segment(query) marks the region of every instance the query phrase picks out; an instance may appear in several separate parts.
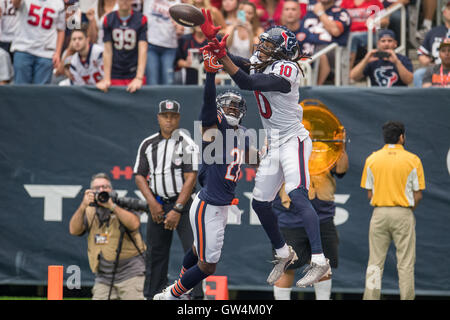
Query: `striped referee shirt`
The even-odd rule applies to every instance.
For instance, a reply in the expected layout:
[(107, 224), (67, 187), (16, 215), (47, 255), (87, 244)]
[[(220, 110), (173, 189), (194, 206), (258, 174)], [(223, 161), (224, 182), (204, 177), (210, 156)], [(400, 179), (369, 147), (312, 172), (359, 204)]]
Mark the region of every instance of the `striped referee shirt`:
[(160, 132), (148, 137), (142, 141), (139, 147), (134, 168), (134, 173), (148, 178), (149, 186), (152, 192), (155, 196), (159, 196), (165, 199), (170, 198), (177, 197), (181, 191), (183, 185), (185, 181), (183, 173), (198, 171), (198, 164), (199, 148), (191, 138), (180, 130), (179, 130), (176, 138), (172, 137), (168, 139), (163, 138)]

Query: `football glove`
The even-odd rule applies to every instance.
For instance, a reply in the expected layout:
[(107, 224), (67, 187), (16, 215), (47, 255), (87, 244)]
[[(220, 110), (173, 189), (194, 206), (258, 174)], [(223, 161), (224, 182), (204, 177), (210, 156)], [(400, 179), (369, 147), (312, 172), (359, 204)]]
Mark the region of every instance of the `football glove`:
[(219, 59), (220, 59), (227, 55), (226, 46), (226, 41), (229, 35), (227, 33), (222, 39), (220, 42), (215, 38), (205, 46), (201, 48), (200, 49), (201, 52), (206, 51), (208, 51), (212, 53)]
[(222, 67), (224, 66), (217, 61), (217, 57), (215, 55), (208, 51), (204, 50), (203, 53), (203, 60), (205, 71), (209, 73), (217, 73), (220, 69), (224, 68)]
[(214, 26), (211, 15), (210, 10), (206, 10), (202, 7), (202, 13), (205, 19), (205, 22), (201, 25), (201, 29), (203, 33), (207, 38), (207, 39), (211, 41), (211, 40), (215, 39), (216, 35), (221, 28), (219, 25), (218, 27)]

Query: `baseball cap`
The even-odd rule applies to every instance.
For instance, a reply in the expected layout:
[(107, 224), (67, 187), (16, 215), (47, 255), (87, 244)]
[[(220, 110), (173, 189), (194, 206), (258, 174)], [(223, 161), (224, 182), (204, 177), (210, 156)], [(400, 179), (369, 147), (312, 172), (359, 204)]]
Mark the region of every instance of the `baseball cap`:
[(159, 112), (157, 113), (163, 113), (167, 112), (180, 113), (180, 105), (177, 101), (173, 100), (164, 100), (159, 103)]
[(445, 46), (450, 46), (450, 38), (444, 38), (440, 44), (439, 46), (439, 50)]
[(378, 32), (378, 39), (380, 39), (384, 37), (389, 37), (395, 40), (396, 39), (394, 31), (393, 31), (389, 29), (383, 29)]

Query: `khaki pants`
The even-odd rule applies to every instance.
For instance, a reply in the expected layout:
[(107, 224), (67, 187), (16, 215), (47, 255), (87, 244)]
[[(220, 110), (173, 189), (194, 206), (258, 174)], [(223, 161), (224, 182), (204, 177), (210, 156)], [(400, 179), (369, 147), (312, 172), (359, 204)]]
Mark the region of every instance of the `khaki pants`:
[(375, 300), (380, 298), (382, 278), (386, 256), (392, 240), (396, 248), (397, 266), (399, 280), (400, 298), (403, 300), (413, 300), (415, 296), (414, 285), (414, 270), (416, 245), (415, 224), (415, 218), (413, 212), (410, 208), (398, 207), (375, 207), (370, 223), (369, 236), (369, 259), (366, 274), (366, 282), (363, 300)]
[[(145, 276), (138, 276), (120, 282), (118, 283), (114, 283), (111, 294), (111, 300), (144, 300), (143, 291)], [(92, 290), (93, 295), (92, 300), (107, 300), (110, 288), (110, 285), (102, 283), (96, 282)]]

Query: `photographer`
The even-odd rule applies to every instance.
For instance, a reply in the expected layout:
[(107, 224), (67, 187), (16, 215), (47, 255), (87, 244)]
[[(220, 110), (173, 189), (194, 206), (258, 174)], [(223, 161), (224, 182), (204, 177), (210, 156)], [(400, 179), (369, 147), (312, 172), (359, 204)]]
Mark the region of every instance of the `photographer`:
[(369, 51), (366, 55), (351, 71), (350, 76), (352, 80), (357, 81), (361, 80), (364, 77), (369, 77), (372, 86), (390, 87), (395, 86), (408, 86), (413, 80), (413, 67), (409, 58), (400, 54), (396, 54), (394, 50), (397, 46), (397, 43), (394, 32), (388, 29), (380, 30), (377, 43), (377, 49)]
[(92, 290), (94, 300), (118, 299), (123, 300), (144, 300), (143, 291), (145, 268), (145, 264), (143, 255), (146, 249), (139, 232), (140, 220), (138, 215), (123, 208), (113, 201), (113, 191), (110, 178), (105, 173), (98, 173), (92, 177), (90, 187), (84, 194), (82, 202), (70, 220), (69, 230), (72, 235), (82, 236), (87, 232), (89, 262), (91, 269), (96, 275), (95, 284)]

